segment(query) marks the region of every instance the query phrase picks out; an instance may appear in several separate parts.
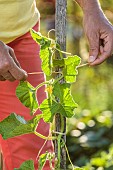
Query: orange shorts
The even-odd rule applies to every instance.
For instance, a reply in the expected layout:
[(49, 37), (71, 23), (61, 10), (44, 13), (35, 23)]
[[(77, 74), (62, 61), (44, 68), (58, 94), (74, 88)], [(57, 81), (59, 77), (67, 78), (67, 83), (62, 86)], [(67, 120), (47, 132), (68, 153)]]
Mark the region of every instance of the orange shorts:
[[(25, 135), (18, 137), (12, 138), (4, 141), (0, 135), (0, 143), (2, 151), (3, 157), (3, 170), (14, 170), (14, 168), (19, 168), (22, 163), (26, 160), (33, 159), (35, 163), (35, 169), (37, 169), (37, 162), (36, 158), (39, 151), (41, 147), (45, 141), (42, 139), (38, 137), (33, 134), (27, 134), (29, 135)], [(32, 38), (29, 32), (24, 35), (18, 38), (12, 42), (8, 44), (8, 45), (14, 49), (17, 58), (20, 63), (21, 67), (29, 73), (30, 72), (41, 72), (41, 62), (39, 56), (39, 47)], [(17, 98), (15, 94), (15, 90), (19, 82), (17, 81), (13, 82), (3, 81), (5, 82), (0, 82), (0, 121), (7, 117), (10, 113), (14, 112), (22, 116), (27, 120), (31, 119), (31, 117), (29, 114), (29, 110), (21, 104), (21, 103)], [(40, 83), (44, 81), (44, 77), (43, 73), (38, 75), (30, 75), (28, 76), (28, 80), (33, 86), (37, 86)], [(41, 119), (41, 121), (37, 129), (38, 132), (46, 136), (48, 136), (49, 132), (49, 124), (44, 123)], [(39, 89), (37, 93), (37, 97), (40, 104), (46, 97), (46, 95), (44, 91), (44, 87), (43, 87)], [(43, 149), (43, 153), (46, 151), (53, 151), (52, 142), (48, 141)], [(50, 170), (48, 163), (45, 166), (44, 170)], [(39, 27), (39, 24), (36, 24), (34, 28), (37, 31)], [(38, 110), (36, 114), (40, 114)]]

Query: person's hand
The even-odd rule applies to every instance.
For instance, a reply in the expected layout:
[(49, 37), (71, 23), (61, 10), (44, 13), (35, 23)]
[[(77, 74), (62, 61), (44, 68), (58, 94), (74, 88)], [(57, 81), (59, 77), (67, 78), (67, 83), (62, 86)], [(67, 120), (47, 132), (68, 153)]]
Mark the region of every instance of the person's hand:
[(101, 63), (107, 59), (109, 57), (110, 57), (113, 51), (113, 27), (106, 17), (105, 16), (101, 10), (102, 9), (97, 9), (93, 8), (95, 9), (91, 10), (90, 9), (84, 12), (84, 27), (85, 33), (88, 39), (89, 45), (89, 60), (88, 60), (90, 65), (97, 65)]
[(27, 77), (27, 73), (22, 69), (21, 68), (19, 62), (17, 60), (13, 49), (2, 42), (0, 40), (0, 81), (4, 81), (7, 80), (11, 81), (18, 80), (25, 80)]

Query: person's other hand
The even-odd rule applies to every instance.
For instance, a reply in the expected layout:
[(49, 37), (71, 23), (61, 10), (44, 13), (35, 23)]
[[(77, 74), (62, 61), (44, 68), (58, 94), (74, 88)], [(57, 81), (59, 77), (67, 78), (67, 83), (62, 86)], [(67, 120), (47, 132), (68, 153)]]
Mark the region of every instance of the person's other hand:
[(0, 40), (0, 81), (4, 81), (7, 80), (11, 81), (18, 80), (25, 80), (27, 77), (27, 73), (22, 69), (21, 68), (19, 62), (17, 60), (13, 49), (2, 42)]
[(109, 57), (110, 57), (113, 51), (113, 26), (111, 24), (100, 9), (96, 10), (94, 8), (91, 12), (90, 10), (84, 12), (84, 27), (85, 33), (88, 39), (89, 45), (89, 60), (88, 60), (90, 65), (97, 65), (103, 62)]

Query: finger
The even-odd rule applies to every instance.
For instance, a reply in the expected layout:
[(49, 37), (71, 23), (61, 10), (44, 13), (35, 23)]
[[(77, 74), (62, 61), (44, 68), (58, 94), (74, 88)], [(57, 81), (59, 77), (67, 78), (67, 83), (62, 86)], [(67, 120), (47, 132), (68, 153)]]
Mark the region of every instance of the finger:
[(98, 65), (104, 62), (110, 55), (108, 52), (105, 52), (97, 58), (94, 62), (90, 64), (91, 66)]
[(3, 78), (12, 82), (13, 81), (15, 81), (15, 78), (8, 72), (4, 73), (2, 73)]
[(102, 46), (100, 46), (100, 53), (101, 55), (104, 51), (104, 47)]
[(101, 46), (101, 53), (99, 57), (98, 55), (98, 57), (94, 62), (90, 64), (90, 65), (94, 66), (92, 65), (97, 65), (103, 63), (107, 58), (111, 56), (113, 48), (113, 42), (111, 38), (108, 39), (108, 37), (106, 41), (105, 39), (106, 42), (104, 44), (106, 45), (102, 48)]
[(9, 53), (11, 57), (12, 57), (14, 61), (17, 65), (17, 66), (21, 68), (20, 64), (17, 59), (13, 49), (9, 47)]
[(0, 74), (0, 81), (6, 81), (6, 79), (2, 76)]
[(10, 67), (9, 66), (9, 71), (13, 77), (17, 80), (24, 80), (22, 81), (26, 80), (27, 76), (28, 78), (27, 72), (17, 66), (14, 62), (13, 60)]
[(92, 33), (89, 38), (89, 58), (88, 62), (90, 63), (94, 62), (97, 57), (98, 57), (99, 51), (99, 35), (95, 34), (97, 33)]

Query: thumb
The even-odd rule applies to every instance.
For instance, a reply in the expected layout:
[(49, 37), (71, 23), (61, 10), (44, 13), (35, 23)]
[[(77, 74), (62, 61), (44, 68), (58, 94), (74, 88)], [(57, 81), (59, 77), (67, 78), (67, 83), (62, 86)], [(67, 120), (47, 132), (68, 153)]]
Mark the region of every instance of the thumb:
[(92, 55), (90, 55), (88, 61), (90, 63), (94, 62), (95, 61), (97, 57)]
[(90, 41), (89, 39), (89, 49), (90, 47), (89, 53), (89, 57), (88, 62), (91, 63), (95, 61), (98, 56), (99, 52), (99, 40), (96, 36), (94, 39), (92, 37)]

